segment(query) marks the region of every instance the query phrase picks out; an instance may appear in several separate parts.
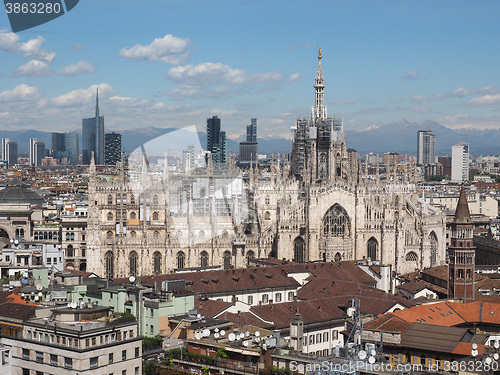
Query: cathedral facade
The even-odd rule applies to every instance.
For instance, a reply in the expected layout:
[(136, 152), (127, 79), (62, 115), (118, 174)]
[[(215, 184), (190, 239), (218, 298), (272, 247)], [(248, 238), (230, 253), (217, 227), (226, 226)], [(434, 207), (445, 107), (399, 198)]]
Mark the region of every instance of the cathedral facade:
[(271, 257), (299, 262), (369, 259), (384, 264), (391, 264), (396, 272), (403, 273), (445, 263), (446, 253), (445, 215), (419, 199), (414, 164), (387, 170), (383, 179), (377, 167), (375, 173), (369, 174), (368, 166), (359, 162), (354, 151), (347, 148), (342, 118), (327, 116), (323, 96), (325, 86), (322, 73), (320, 49), (315, 85), (315, 102), (310, 119), (296, 119), (293, 148), (289, 159), (274, 163), (268, 171), (251, 170), (244, 176), (230, 163), (224, 172), (214, 170), (210, 164), (204, 169), (171, 176), (166, 165), (163, 173), (151, 175), (146, 156), (134, 176), (123, 168), (119, 176), (105, 179), (96, 173), (95, 166), (91, 163), (88, 194), (87, 270), (108, 278), (168, 273), (175, 270), (213, 267), (230, 268), (247, 266), (250, 259)]

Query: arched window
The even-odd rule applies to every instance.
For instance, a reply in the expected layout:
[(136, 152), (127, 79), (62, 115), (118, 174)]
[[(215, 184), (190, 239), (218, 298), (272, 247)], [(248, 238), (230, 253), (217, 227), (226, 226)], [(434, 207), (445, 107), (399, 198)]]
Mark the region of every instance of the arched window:
[(265, 205), (270, 205), (271, 202), (270, 197), (271, 196), (267, 195), (265, 197)]
[(153, 234), (153, 238), (155, 239), (159, 239), (160, 233), (159, 235), (159, 231), (155, 230)]
[(438, 244), (438, 240), (436, 235), (435, 232), (431, 232), (430, 237), (430, 251), (431, 255), (430, 262), (430, 266), (433, 267), (437, 265), (437, 260)]
[(231, 253), (229, 251), (225, 251), (223, 255), (223, 259), (224, 269), (227, 269), (231, 268)]
[(160, 274), (161, 272), (161, 256), (160, 252), (156, 251), (153, 255), (153, 273), (156, 274)]
[(74, 249), (72, 245), (68, 245), (66, 252), (66, 256), (69, 258), (70, 258), (74, 257)]
[(135, 220), (136, 218), (137, 217), (135, 212), (131, 212), (130, 215), (130, 219)]
[(414, 251), (410, 251), (406, 256), (406, 261), (412, 262), (416, 262), (418, 261), (418, 257), (416, 253)]
[(107, 221), (111, 221), (113, 220), (113, 216), (112, 212), (108, 212), (107, 215)]
[(108, 279), (112, 279), (113, 277), (113, 253), (110, 251), (108, 251), (105, 255), (105, 266), (106, 278)]
[(153, 221), (157, 221), (159, 220), (159, 216), (158, 212), (154, 211), (152, 217), (153, 217)]
[(131, 231), (130, 234), (131, 238), (136, 238), (136, 232), (135, 231)]
[(378, 248), (378, 243), (376, 239), (372, 237), (368, 240), (367, 247), (367, 258), (368, 258), (372, 260), (377, 260)]
[(158, 195), (155, 194), (153, 197), (153, 205), (158, 205), (159, 203)]
[(266, 211), (264, 215), (264, 219), (267, 220), (271, 220), (271, 213), (268, 211)]
[(111, 231), (109, 231), (106, 233), (107, 239), (112, 239), (113, 235), (113, 232)]
[(201, 268), (205, 268), (208, 267), (208, 261), (209, 257), (207, 252), (206, 251), (202, 251), (200, 255), (200, 264)]
[(297, 237), (294, 241), (294, 261), (298, 263), (303, 263), (306, 261), (305, 256), (305, 242), (303, 238), (301, 237)]
[(130, 201), (130, 203), (134, 205), (135, 203), (135, 198), (134, 194), (131, 194)]
[(110, 193), (107, 197), (107, 203), (108, 205), (112, 205), (113, 203), (113, 198), (111, 194)]
[(250, 260), (255, 258), (255, 254), (254, 251), (250, 250), (246, 253), (246, 265), (249, 266), (250, 262)]
[(336, 261), (337, 262), (342, 260), (342, 257), (340, 253), (338, 252), (337, 252), (334, 257), (334, 261)]
[(322, 225), (322, 235), (329, 237), (341, 237), (350, 236), (350, 221), (349, 217), (347, 213), (341, 205), (335, 204), (327, 211), (323, 218)]
[(134, 251), (132, 251), (129, 256), (130, 275), (134, 275), (134, 277), (137, 273), (137, 265), (138, 256), (136, 252)]
[(34, 233), (34, 240), (38, 240), (38, 233), (36, 230)]
[(184, 252), (180, 251), (177, 254), (177, 269), (181, 269), (185, 268), (185, 256)]

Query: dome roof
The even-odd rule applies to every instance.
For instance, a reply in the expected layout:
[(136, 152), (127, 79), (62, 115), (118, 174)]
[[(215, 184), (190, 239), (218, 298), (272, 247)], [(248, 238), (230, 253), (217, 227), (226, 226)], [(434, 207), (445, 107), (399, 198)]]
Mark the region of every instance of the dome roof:
[(43, 205), (45, 202), (43, 198), (27, 184), (23, 182), (16, 178), (13, 178), (0, 192), (0, 203), (29, 203), (32, 205)]

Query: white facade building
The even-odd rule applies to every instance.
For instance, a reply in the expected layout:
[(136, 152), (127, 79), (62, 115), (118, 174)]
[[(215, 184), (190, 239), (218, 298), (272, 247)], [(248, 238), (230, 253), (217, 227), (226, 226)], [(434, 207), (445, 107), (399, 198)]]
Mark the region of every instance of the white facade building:
[(452, 157), (451, 180), (453, 182), (463, 182), (469, 180), (469, 144), (462, 143), (452, 146)]

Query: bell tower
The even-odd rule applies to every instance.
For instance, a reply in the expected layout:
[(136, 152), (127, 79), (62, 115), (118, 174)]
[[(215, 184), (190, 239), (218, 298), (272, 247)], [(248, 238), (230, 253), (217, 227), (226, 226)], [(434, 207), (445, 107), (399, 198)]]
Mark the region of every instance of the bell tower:
[(475, 261), (475, 248), (473, 242), (473, 227), (464, 187), (462, 186), (453, 222), (451, 225), (452, 232), (450, 246), (448, 247), (449, 265), (448, 298), (454, 298), (461, 299), (466, 303), (474, 301)]

